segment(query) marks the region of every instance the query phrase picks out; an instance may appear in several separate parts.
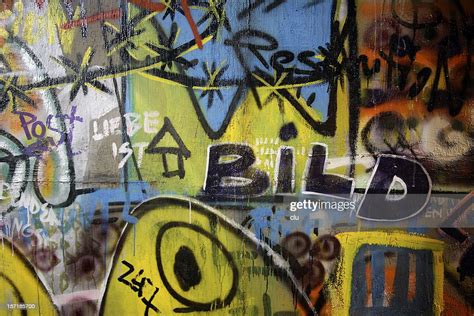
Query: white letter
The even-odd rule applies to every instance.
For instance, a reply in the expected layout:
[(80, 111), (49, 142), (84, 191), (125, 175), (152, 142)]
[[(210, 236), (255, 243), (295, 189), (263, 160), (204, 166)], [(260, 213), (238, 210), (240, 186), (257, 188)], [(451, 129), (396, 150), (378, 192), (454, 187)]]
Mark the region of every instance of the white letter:
[(159, 112), (154, 111), (152, 112), (144, 112), (144, 129), (145, 133), (154, 134), (158, 133), (158, 129), (154, 126), (158, 124), (158, 120), (151, 118), (156, 118), (159, 116)]

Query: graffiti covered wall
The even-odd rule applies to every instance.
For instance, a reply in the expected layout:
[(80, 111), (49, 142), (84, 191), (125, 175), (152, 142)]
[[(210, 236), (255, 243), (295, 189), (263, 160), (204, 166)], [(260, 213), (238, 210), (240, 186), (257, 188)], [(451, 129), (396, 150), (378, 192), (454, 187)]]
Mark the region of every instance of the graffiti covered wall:
[(473, 71), (474, 2), (467, 0), (254, 0), (248, 1), (226, 0), (5, 0), (0, 3), (0, 315), (171, 315), (185, 313), (195, 315), (473, 315), (474, 290), (473, 201), (474, 88)]

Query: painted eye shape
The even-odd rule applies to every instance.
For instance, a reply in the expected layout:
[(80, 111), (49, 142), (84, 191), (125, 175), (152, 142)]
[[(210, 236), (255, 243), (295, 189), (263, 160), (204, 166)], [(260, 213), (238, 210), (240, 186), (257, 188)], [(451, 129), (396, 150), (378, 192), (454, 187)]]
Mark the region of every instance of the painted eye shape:
[(297, 258), (304, 256), (307, 253), (311, 246), (311, 241), (309, 237), (305, 234), (301, 232), (294, 232), (284, 238), (282, 242), (282, 246), (290, 253)]
[(131, 213), (139, 219), (135, 226), (129, 225), (124, 229), (114, 254), (114, 264), (107, 278), (107, 284), (103, 299), (100, 303), (100, 315), (114, 315), (118, 314), (137, 315), (153, 311), (168, 315), (186, 313), (194, 315), (259, 315), (265, 313), (269, 315), (295, 315), (295, 308), (314, 313), (313, 305), (289, 267), (285, 269), (286, 262), (284, 258), (252, 233), (218, 211), (198, 201), (171, 196), (164, 196), (151, 199), (140, 205)]
[(329, 235), (324, 235), (319, 237), (317, 241), (313, 244), (311, 251), (310, 249), (310, 254), (319, 258), (323, 260), (332, 260), (339, 256), (341, 250), (341, 246), (339, 240), (333, 236)]
[[(161, 227), (156, 238), (156, 257), (158, 270), (163, 283), (169, 293), (179, 302), (187, 307), (174, 308), (174, 312), (209, 311), (224, 307), (230, 304), (237, 292), (238, 284), (238, 269), (230, 253), (218, 239), (210, 233), (199, 226), (183, 222), (169, 222)], [(210, 287), (214, 291), (209, 291)]]

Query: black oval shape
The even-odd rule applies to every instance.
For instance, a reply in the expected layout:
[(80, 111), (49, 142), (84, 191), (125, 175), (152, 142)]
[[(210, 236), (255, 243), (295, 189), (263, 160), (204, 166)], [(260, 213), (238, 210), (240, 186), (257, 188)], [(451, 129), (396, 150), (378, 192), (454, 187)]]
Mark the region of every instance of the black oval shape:
[(175, 256), (174, 273), (182, 290), (187, 292), (190, 288), (199, 284), (201, 280), (201, 272), (197, 263), (196, 259), (192, 250), (185, 246), (181, 246)]

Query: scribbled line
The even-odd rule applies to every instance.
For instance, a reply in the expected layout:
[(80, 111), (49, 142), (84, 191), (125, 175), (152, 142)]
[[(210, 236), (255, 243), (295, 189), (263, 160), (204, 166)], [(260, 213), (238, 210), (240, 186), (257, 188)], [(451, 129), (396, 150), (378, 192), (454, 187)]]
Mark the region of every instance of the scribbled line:
[[(155, 67), (161, 66), (163, 62), (167, 62), (167, 59), (162, 56), (158, 56), (153, 58), (148, 58), (142, 62), (138, 62), (133, 65), (129, 64), (124, 64), (108, 68), (90, 70), (85, 73), (85, 78), (87, 78), (87, 82), (98, 80), (103, 80), (137, 73), (146, 72), (154, 76), (166, 79), (184, 87), (190, 87), (201, 90), (219, 90), (223, 88), (229, 88), (241, 85), (247, 81), (244, 79), (232, 79), (220, 80), (219, 86), (210, 86), (207, 80), (199, 77), (169, 72)], [(49, 78), (33, 83), (18, 86), (16, 87), (26, 92), (51, 88), (69, 84), (76, 82), (74, 76), (62, 76), (64, 77)], [(278, 89), (284, 89), (293, 88), (309, 84), (321, 83), (325, 78), (319, 75), (296, 78), (293, 81), (281, 86), (276, 87)], [(256, 81), (256, 87), (266, 87), (271, 90), (276, 88), (274, 87), (269, 87), (265, 84)]]
[(69, 29), (80, 26), (90, 24), (96, 22), (105, 20), (110, 19), (116, 19), (120, 17), (121, 15), (121, 10), (119, 9), (115, 9), (106, 12), (102, 12), (85, 18), (75, 20), (65, 23), (61, 25), (61, 28), (66, 30)]
[[(179, 63), (183, 62), (186, 68), (194, 67), (194, 63), (188, 62), (182, 57), (195, 45), (199, 46), (199, 39), (215, 36), (218, 28), (214, 22), (195, 39), (176, 47), (166, 47), (166, 54), (163, 50), (157, 51), (156, 47), (150, 43), (143, 44), (148, 50), (152, 50), (160, 56), (149, 57), (142, 61), (136, 61), (99, 69), (81, 69), (82, 78), (85, 83), (138, 73), (145, 72), (153, 76), (159, 77), (179, 85), (204, 91), (211, 90), (219, 90), (227, 88), (240, 87), (248, 83), (249, 77), (216, 80), (210, 84), (208, 78), (191, 76), (185, 73), (176, 73), (164, 70), (163, 64)], [(329, 67), (328, 62), (310, 63), (312, 70), (295, 70), (295, 74), (299, 74), (300, 76), (289, 75), (275, 87), (252, 76), (250, 77), (254, 87), (260, 87), (271, 90), (281, 90), (300, 87), (312, 84), (319, 84), (332, 81), (333, 73), (324, 69)], [(77, 81), (77, 76), (69, 75), (63, 77), (49, 78), (37, 82), (15, 86), (22, 91), (26, 92), (51, 88), (73, 83)], [(115, 44), (117, 49), (112, 49), (110, 53), (120, 50), (128, 50), (123, 40), (131, 43), (132, 37), (139, 35), (141, 30), (132, 30), (138, 28), (138, 24), (143, 20), (148, 18), (148, 13), (143, 12), (127, 24), (132, 28), (129, 32), (119, 31), (116, 35), (117, 41), (110, 44)], [(255, 55), (260, 55), (257, 49), (266, 49), (256, 45), (247, 44)], [(88, 18), (70, 22), (71, 26), (83, 21), (87, 21)], [(230, 45), (238, 45), (240, 40), (235, 37)], [(143, 7), (138, 0), (129, 1)], [(96, 18), (103, 17), (98, 15), (89, 18)], [(263, 66), (268, 64), (264, 61)]]
[[(241, 20), (246, 17), (247, 17), (262, 4), (266, 1), (264, 0), (256, 0), (256, 1), (249, 4), (246, 8), (239, 12), (237, 16), (239, 20)], [(286, 0), (276, 0), (266, 6), (264, 10), (265, 13), (268, 13), (275, 9), (286, 2)]]
[(190, 26), (197, 45), (201, 50), (203, 46), (203, 44), (199, 32), (195, 23), (191, 15), (190, 10), (187, 3), (187, 0), (181, 0), (182, 8), (185, 14), (185, 16)]
[[(197, 45), (201, 49), (203, 46), (202, 39), (197, 28), (196, 24), (193, 19), (191, 15), (187, 0), (181, 0), (182, 9), (188, 22), (190, 26)], [(158, 12), (162, 12), (166, 10), (168, 5), (161, 3), (154, 3), (150, 1), (146, 0), (130, 0), (128, 1), (142, 8), (151, 11)]]
[(146, 0), (127, 0), (130, 2), (142, 8), (152, 11), (161, 12), (165, 10), (166, 9), (166, 5), (162, 3), (156, 3)]

